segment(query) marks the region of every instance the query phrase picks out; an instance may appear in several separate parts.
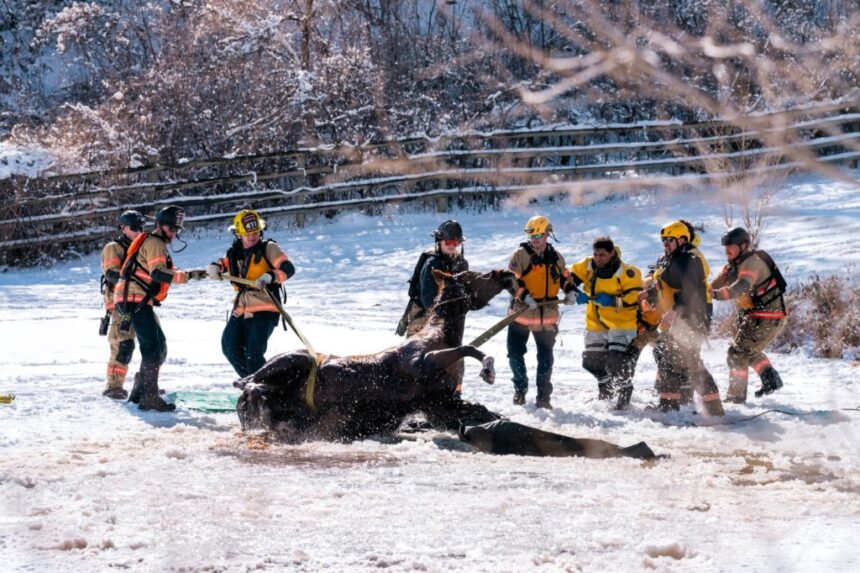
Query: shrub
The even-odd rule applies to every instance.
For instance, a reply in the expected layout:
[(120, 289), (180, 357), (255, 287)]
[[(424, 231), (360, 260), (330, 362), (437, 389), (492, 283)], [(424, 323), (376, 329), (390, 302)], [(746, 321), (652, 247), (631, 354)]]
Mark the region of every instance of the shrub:
[[(822, 277), (815, 275), (807, 282), (790, 288), (785, 296), (788, 313), (787, 326), (772, 344), (772, 348), (783, 351), (804, 347), (809, 348), (814, 356), (826, 358), (860, 358), (860, 287), (850, 278), (836, 276)], [(717, 336), (733, 337), (736, 331), (735, 318), (737, 313), (718, 310), (715, 314), (713, 332)]]

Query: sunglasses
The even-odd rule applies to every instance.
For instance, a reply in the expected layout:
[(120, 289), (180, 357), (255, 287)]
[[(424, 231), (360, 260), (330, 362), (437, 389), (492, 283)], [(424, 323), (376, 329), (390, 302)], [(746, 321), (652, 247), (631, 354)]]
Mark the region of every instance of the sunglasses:
[(669, 243), (675, 241), (676, 241), (676, 239), (672, 237), (663, 237), (665, 238), (661, 238), (662, 243)]
[(443, 240), (442, 243), (447, 246), (451, 246), (455, 247), (460, 245), (462, 241), (456, 240)]
[(547, 233), (536, 233), (534, 234), (529, 234), (528, 236), (530, 240), (539, 240), (545, 237)]

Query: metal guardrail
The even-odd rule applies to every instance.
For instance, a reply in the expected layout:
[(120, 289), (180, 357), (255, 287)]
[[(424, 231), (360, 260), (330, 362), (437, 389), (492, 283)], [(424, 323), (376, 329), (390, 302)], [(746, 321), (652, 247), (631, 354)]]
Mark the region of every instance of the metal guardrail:
[[(475, 148), (426, 149), (396, 158), (368, 159), (374, 149), (395, 144), (389, 141), (362, 148), (344, 146), (350, 153), (340, 155), (336, 147), (241, 158), (205, 160), (166, 167), (153, 165), (148, 173), (158, 169), (186, 170), (228, 165), (246, 167), (252, 161), (269, 161), (273, 156), (299, 158), (298, 164), (314, 166), (222, 175), (189, 173), (188, 179), (103, 185), (117, 176), (115, 171), (0, 183), (6, 186), (0, 206), (0, 262), (16, 265), (35, 260), (27, 254), (34, 249), (49, 257), (66, 248), (82, 250), (101, 244), (114, 229), (116, 214), (131, 207), (151, 214), (165, 204), (179, 204), (189, 208), (188, 224), (199, 224), (231, 218), (236, 208), (250, 204), (268, 214), (296, 215), (300, 225), (305, 214), (360, 208), (407, 201), (437, 201), (444, 210), (448, 198), (498, 197), (530, 191), (563, 192), (574, 184), (579, 188), (641, 188), (643, 181), (666, 186), (665, 177), (651, 177), (653, 173), (691, 174), (702, 182), (719, 180), (720, 173), (707, 173), (715, 164), (739, 166), (746, 170), (758, 159), (777, 156), (791, 147), (820, 156), (823, 161), (856, 164), (860, 155), (860, 114), (853, 112), (808, 119), (801, 115), (787, 128), (797, 140), (788, 147), (768, 147), (770, 127), (755, 131), (734, 130), (728, 122), (612, 126), (604, 129), (571, 127), (526, 131), (515, 130), (432, 139), (398, 140), (400, 146), (431, 142), (459, 147), (468, 139)], [(586, 132), (600, 140), (617, 139), (621, 133), (636, 133), (636, 140), (571, 145)], [(782, 165), (757, 167), (784, 171), (803, 167), (782, 159)], [(618, 179), (621, 173), (637, 173), (636, 180)], [(505, 141), (508, 147), (491, 147), (491, 142)], [(136, 175), (146, 170), (126, 170), (124, 175)]]

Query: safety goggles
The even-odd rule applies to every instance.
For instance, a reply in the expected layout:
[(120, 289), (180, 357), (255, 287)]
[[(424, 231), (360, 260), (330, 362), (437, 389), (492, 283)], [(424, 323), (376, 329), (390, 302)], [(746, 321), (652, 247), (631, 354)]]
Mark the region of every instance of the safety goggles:
[(539, 240), (545, 237), (547, 233), (536, 233), (534, 234), (529, 234), (528, 236), (530, 240)]
[(462, 242), (458, 240), (443, 240), (442, 242), (445, 246), (454, 247), (459, 246)]

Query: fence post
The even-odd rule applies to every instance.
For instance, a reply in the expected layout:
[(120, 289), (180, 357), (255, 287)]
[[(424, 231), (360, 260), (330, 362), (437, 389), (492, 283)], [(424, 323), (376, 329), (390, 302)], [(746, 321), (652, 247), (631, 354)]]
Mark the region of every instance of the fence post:
[[(849, 168), (854, 169), (858, 169), (858, 158), (855, 158), (849, 161)], [(851, 125), (852, 131), (856, 132), (860, 132), (860, 122), (856, 122)]]
[(436, 213), (448, 213), (449, 203), (448, 196), (444, 195), (436, 198), (435, 202), (436, 206)]
[[(296, 165), (298, 170), (303, 172), (301, 180), (303, 181), (301, 186), (305, 186), (307, 182), (307, 178), (304, 172), (306, 166), (305, 155), (300, 153), (297, 157)], [(296, 226), (299, 228), (303, 228), (305, 224), (305, 214), (302, 212), (296, 212)], [(295, 204), (302, 205), (305, 203), (305, 195), (298, 195), (294, 201)]]

